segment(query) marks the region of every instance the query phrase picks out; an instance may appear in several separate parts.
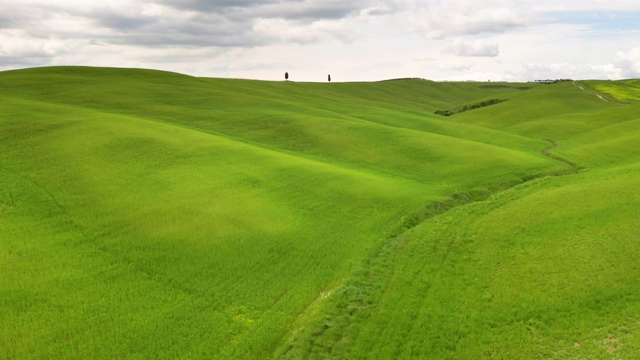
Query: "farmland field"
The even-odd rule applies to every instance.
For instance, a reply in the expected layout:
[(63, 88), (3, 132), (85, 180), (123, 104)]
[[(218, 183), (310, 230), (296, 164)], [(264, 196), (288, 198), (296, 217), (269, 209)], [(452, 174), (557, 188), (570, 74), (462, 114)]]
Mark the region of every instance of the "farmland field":
[[(515, 83), (442, 83), (413, 79), (365, 83), (307, 83), (198, 78), (153, 70), (78, 67), (52, 67), (0, 72), (0, 341), (0, 359), (131, 359), (404, 358), (463, 359), (599, 359), (636, 358), (640, 352), (640, 147), (640, 81), (586, 81), (551, 84)], [(441, 110), (453, 110), (451, 116), (437, 115)]]

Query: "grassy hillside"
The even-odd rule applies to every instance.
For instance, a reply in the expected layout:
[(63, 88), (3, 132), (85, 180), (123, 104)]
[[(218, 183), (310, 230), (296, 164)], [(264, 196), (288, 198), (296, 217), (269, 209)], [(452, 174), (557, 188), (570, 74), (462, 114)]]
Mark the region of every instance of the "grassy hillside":
[[(637, 148), (638, 107), (633, 105), (618, 106), (581, 91), (571, 84), (558, 84), (514, 98), (505, 104), (449, 117), (455, 122), (476, 124), (558, 142), (550, 154), (583, 170), (567, 176), (539, 178), (491, 196), (488, 200), (460, 206), (441, 215), (430, 217), (414, 228), (386, 242), (364, 262), (352, 280), (320, 311), (309, 316), (286, 346), (279, 348), (278, 356), (290, 358), (324, 358), (328, 354), (340, 358), (467, 358), (530, 359), (534, 358), (573, 359), (634, 358), (640, 349), (640, 320), (637, 315), (640, 310), (637, 221), (640, 217), (640, 153)], [(622, 92), (628, 84), (607, 83), (612, 88)], [(519, 122), (511, 117), (522, 113)], [(537, 98), (536, 102), (528, 104), (530, 98)], [(549, 110), (539, 113), (541, 107)]]
[[(197, 78), (152, 70), (59, 67), (0, 72), (0, 233), (0, 343), (0, 358), (270, 358), (351, 357), (355, 358), (594, 357), (637, 353), (638, 290), (634, 220), (638, 220), (638, 152), (635, 148), (638, 106), (628, 100), (635, 93), (634, 83), (607, 82), (610, 96), (624, 96), (625, 106), (608, 103), (570, 83), (549, 85), (529, 84), (439, 83), (420, 80), (326, 84)], [(504, 102), (443, 118), (434, 112), (498, 98)], [(605, 334), (615, 350), (602, 349)]]

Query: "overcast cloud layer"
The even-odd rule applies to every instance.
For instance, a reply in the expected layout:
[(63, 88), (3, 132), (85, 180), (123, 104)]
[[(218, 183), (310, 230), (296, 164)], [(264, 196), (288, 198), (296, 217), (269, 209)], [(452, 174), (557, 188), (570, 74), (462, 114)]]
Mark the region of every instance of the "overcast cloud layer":
[(334, 81), (378, 80), (401, 77), (418, 77), (439, 80), (529, 80), (553, 78), (588, 78), (615, 79), (640, 77), (640, 0), (599, 1), (547, 0), (431, 0), (305, 0), (287, 1), (265, 0), (87, 0), (83, 1), (59, 0), (0, 0), (0, 70), (53, 65), (80, 65), (154, 68), (210, 77), (230, 77), (281, 80), (286, 70), (291, 79), (301, 81), (324, 81), (330, 72)]

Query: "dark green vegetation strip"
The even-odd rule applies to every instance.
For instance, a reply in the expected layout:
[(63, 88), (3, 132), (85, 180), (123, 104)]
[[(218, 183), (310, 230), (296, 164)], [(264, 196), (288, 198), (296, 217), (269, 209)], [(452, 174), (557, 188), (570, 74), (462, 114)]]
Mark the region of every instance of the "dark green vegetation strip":
[(498, 104), (504, 101), (504, 99), (490, 99), (486, 100), (472, 104), (469, 104), (447, 110), (439, 110), (435, 111), (435, 114), (445, 116), (449, 116), (476, 109)]
[[(580, 90), (571, 83), (529, 84), (438, 83), (414, 79), (385, 82), (324, 84), (193, 78), (177, 74), (146, 70), (61, 67), (0, 72), (0, 321), (0, 358), (208, 358), (243, 359), (286, 358), (631, 358), (640, 350), (638, 242), (640, 137), (636, 87), (634, 82), (594, 82), (588, 86), (619, 96), (629, 105), (617, 106)], [(444, 119), (433, 111), (480, 103), (488, 99), (509, 99), (499, 104)]]

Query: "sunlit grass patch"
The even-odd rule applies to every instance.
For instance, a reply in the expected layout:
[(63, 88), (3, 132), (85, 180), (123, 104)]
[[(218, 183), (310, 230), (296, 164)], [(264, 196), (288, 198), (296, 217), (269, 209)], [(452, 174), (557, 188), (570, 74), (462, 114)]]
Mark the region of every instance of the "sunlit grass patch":
[(640, 101), (640, 80), (625, 80), (623, 81), (591, 81), (587, 83), (596, 90), (606, 94), (620, 101), (634, 103)]

